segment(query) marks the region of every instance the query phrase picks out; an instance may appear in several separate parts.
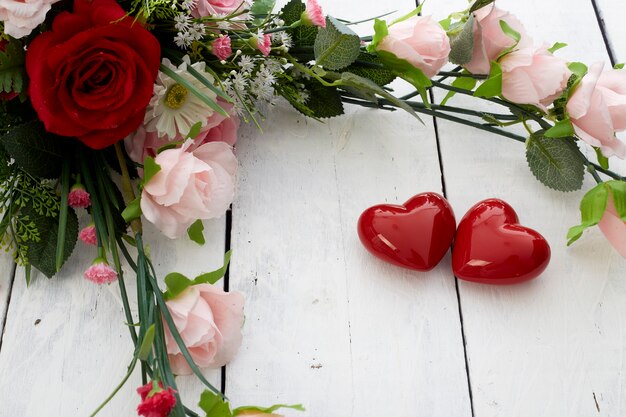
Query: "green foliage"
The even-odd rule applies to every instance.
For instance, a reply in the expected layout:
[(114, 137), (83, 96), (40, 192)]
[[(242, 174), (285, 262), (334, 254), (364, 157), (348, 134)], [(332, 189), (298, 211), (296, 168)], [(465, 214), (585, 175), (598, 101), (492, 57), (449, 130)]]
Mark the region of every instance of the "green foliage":
[(385, 51), (377, 51), (377, 55), (382, 62), (397, 75), (413, 85), (419, 92), (424, 103), (428, 103), (428, 97), (426, 93), (426, 88), (430, 87), (432, 84), (431, 80), (418, 68), (414, 66), (406, 60), (399, 58), (393, 54)]
[[(21, 209), (18, 217), (18, 221), (22, 221), (35, 227), (39, 235), (39, 239), (27, 239), (27, 252), (26, 252), (28, 263), (36, 268), (49, 278), (57, 273), (56, 261), (58, 225), (56, 217), (48, 216), (39, 212), (29, 204)], [(65, 239), (64, 252), (62, 258), (63, 263), (69, 258), (76, 244), (78, 233), (78, 220), (74, 210), (70, 208), (68, 212), (65, 234)]]
[(350, 65), (358, 58), (360, 51), (360, 39), (358, 35), (347, 26), (336, 19), (330, 16), (326, 18), (326, 27), (319, 29), (314, 45), (315, 60), (318, 65), (331, 70), (340, 70)]
[(180, 273), (174, 272), (167, 275), (164, 280), (167, 290), (164, 294), (165, 300), (173, 299), (179, 295), (189, 287), (194, 285), (207, 283), (210, 284), (214, 284), (226, 274), (230, 260), (231, 252), (229, 251), (224, 254), (224, 263), (221, 268), (212, 272), (206, 273), (199, 275), (192, 280)]
[[(318, 27), (302, 25), (287, 31), (291, 35), (296, 46), (313, 46), (316, 40), (318, 29)], [(290, 0), (281, 10), (279, 15), (284, 22), (288, 26), (300, 20), (302, 14), (306, 8), (305, 4), (300, 0)]]
[(559, 138), (572, 137), (574, 134), (574, 129), (570, 119), (564, 119), (559, 121), (551, 128), (544, 132), (543, 136), (549, 138)]
[(472, 6), (469, 11), (469, 13), (472, 13), (494, 2), (496, 0), (476, 0)]
[(253, 412), (258, 412), (268, 414), (270, 414), (281, 409), (290, 409), (300, 411), (305, 411), (305, 408), (300, 404), (292, 405), (278, 404), (270, 407), (245, 406), (233, 410), (233, 415), (236, 416), (240, 415), (241, 413), (255, 411)]
[(372, 40), (372, 42), (368, 45), (368, 49), (370, 52), (374, 52), (379, 44), (388, 34), (388, 27), (386, 21), (379, 19), (375, 19), (374, 24), (374, 34)]
[(609, 169), (609, 159), (602, 154), (601, 149), (597, 147), (593, 147), (595, 151), (597, 159), (598, 162), (601, 167), (605, 169)]
[(624, 68), (625, 64), (623, 63), (619, 63), (614, 66), (614, 69), (619, 70)]
[(502, 91), (502, 71), (500, 66), (497, 62), (493, 61), (491, 64), (491, 69), (490, 73), (489, 78), (485, 81), (478, 87), (474, 93), (474, 96), (487, 98), (499, 96)]
[(130, 223), (133, 220), (140, 218), (142, 214), (141, 205), (141, 196), (138, 197), (131, 201), (122, 212), (121, 216), (126, 223)]
[(11, 38), (6, 45), (4, 51), (0, 51), (0, 92), (13, 92), (20, 93), (25, 90), (25, 86), (27, 77), (24, 65), (25, 59), (25, 52), (22, 43), (15, 39)]
[(44, 178), (55, 178), (60, 175), (63, 158), (67, 157), (70, 153), (67, 139), (60, 138), (46, 133), (42, 124), (38, 120), (13, 127), (6, 133), (0, 137), (0, 143), (11, 157), (14, 158), (17, 165), (26, 172), (34, 176)]
[(450, 34), (450, 42), (451, 50), (449, 56), (449, 61), (457, 65), (464, 65), (471, 61), (473, 49), (474, 41), (473, 27), (474, 21), (473, 15), (471, 15), (460, 31)]
[(196, 243), (202, 246), (206, 243), (204, 235), (204, 226), (201, 220), (198, 219), (188, 228), (187, 233), (190, 239)]
[(318, 119), (328, 118), (338, 116), (344, 114), (343, 103), (340, 96), (335, 87), (328, 87), (324, 86), (315, 79), (309, 80), (302, 80), (306, 90), (309, 94), (308, 100), (303, 103), (299, 98), (300, 96), (297, 90), (291, 86), (281, 86), (281, 92), (294, 108), (306, 116)]
[(590, 227), (597, 225), (599, 223), (603, 216), (607, 206), (610, 186), (609, 185), (610, 182), (599, 184), (595, 187), (587, 192), (581, 201), (580, 205), (581, 217), (581, 224), (570, 228), (567, 235), (568, 242), (568, 246), (570, 245), (580, 238), (585, 230)]
[(151, 352), (155, 337), (155, 324), (152, 324), (146, 331), (143, 337), (137, 356), (140, 360), (145, 361), (147, 360)]
[(534, 176), (541, 182), (548, 187), (556, 190), (565, 192), (579, 190), (582, 186), (585, 169), (585, 165), (574, 140), (571, 138), (546, 138), (540, 130), (530, 137), (527, 142), (526, 156), (529, 167)]
[(215, 394), (207, 390), (205, 390), (201, 395), (200, 401), (198, 405), (206, 414), (206, 417), (232, 417), (233, 415), (229, 405), (222, 397)]
[(358, 57), (356, 62), (346, 68), (345, 71), (371, 80), (377, 84), (377, 85), (384, 86), (392, 82), (397, 76), (391, 71), (385, 68), (379, 58), (371, 53), (361, 52)]
[[(472, 77), (458, 77), (452, 82), (452, 86), (470, 91), (473, 90), (477, 83), (477, 79)], [(444, 105), (457, 93), (453, 91), (449, 91), (448, 93), (442, 101), (440, 105)], [(463, 71), (463, 73), (470, 74), (466, 71)]]
[(253, 24), (255, 25), (259, 25), (263, 23), (269, 14), (271, 14), (277, 0), (254, 0), (250, 10), (250, 14), (254, 17)]
[(147, 156), (144, 160), (144, 170), (143, 185), (148, 184), (151, 179), (161, 170), (161, 166), (157, 163), (153, 157)]
[(568, 46), (566, 43), (556, 42), (552, 47), (547, 50), (551, 53), (553, 53), (560, 49), (564, 48)]
[(422, 2), (419, 6), (410, 12), (393, 21), (390, 25), (390, 26), (407, 20), (411, 18), (420, 14), (422, 9), (425, 2)]

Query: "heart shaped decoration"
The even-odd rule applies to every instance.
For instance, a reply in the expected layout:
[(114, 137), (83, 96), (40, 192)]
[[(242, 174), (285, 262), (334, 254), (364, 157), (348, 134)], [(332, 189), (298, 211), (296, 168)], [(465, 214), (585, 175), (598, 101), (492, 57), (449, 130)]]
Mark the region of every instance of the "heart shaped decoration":
[(365, 248), (374, 255), (383, 260), (399, 266), (420, 271), (427, 271), (433, 269), (443, 257), (451, 245), (455, 233), (456, 223), (453, 211), (448, 202), (441, 196), (435, 193), (422, 193), (411, 198), (403, 205), (379, 205), (371, 207), (364, 211), (358, 221), (358, 234)]
[(452, 257), (453, 272), (459, 279), (480, 283), (504, 285), (518, 283), (535, 278), (544, 271), (550, 260), (550, 248), (545, 238), (535, 231), (520, 225), (517, 214), (511, 206), (499, 199), (488, 199), (480, 202), (473, 206), (462, 219), (457, 230)]

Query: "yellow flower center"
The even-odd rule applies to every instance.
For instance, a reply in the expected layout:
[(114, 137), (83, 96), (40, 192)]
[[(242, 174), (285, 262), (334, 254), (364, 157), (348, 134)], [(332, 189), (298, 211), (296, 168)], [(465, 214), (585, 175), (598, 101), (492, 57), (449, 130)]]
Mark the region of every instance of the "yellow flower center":
[(173, 109), (178, 109), (183, 106), (186, 100), (188, 94), (188, 90), (180, 84), (176, 83), (169, 88), (164, 101), (167, 106)]

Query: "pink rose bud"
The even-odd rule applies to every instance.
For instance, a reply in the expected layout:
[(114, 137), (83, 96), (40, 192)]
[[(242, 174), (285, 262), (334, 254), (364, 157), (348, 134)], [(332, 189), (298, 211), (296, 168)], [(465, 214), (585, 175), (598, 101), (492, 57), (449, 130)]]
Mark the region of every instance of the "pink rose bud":
[(617, 251), (622, 257), (626, 259), (626, 223), (619, 215), (616, 209), (612, 195), (609, 192), (609, 197), (606, 210), (598, 226), (609, 242)]
[(155, 391), (153, 382), (149, 382), (149, 383), (137, 389), (138, 394), (140, 395), (142, 400), (137, 409), (138, 416), (151, 417), (167, 417), (176, 404), (175, 392), (170, 386), (163, 390), (163, 385), (159, 382), (158, 387)]
[(222, 216), (228, 208), (234, 197), (235, 181), (237, 162), (231, 146), (223, 142), (206, 142), (191, 151), (194, 141), (188, 140), (179, 148), (164, 150), (156, 156), (155, 161), (161, 168), (142, 189), (141, 207), (144, 217), (153, 224), (165, 235), (170, 238), (175, 238), (183, 235), (189, 226), (199, 219), (203, 220)]
[(198, 0), (194, 2), (194, 6), (192, 10), (192, 15), (197, 18), (208, 16), (221, 15), (226, 16), (236, 13), (240, 13), (250, 8), (246, 0)]
[(301, 20), (304, 25), (312, 26), (316, 26), (324, 28), (326, 27), (326, 20), (321, 7), (316, 0), (308, 0), (306, 4), (306, 9), (301, 16)]
[(560, 96), (563, 90), (567, 87), (567, 83), (571, 73), (565, 60), (555, 56), (548, 51), (546, 46), (517, 49), (501, 58), (499, 62), (502, 69), (502, 95), (508, 100), (517, 104), (527, 104), (535, 106), (547, 113), (547, 108), (554, 100)]
[(82, 242), (88, 245), (93, 245), (93, 246), (97, 245), (97, 238), (95, 225), (92, 222), (91, 224), (81, 230), (79, 234), (79, 237)]
[(106, 259), (102, 258), (96, 258), (90, 267), (84, 272), (84, 278), (88, 280), (93, 282), (97, 284), (108, 284), (113, 282), (118, 279), (117, 273), (114, 269), (110, 267)]
[(388, 34), (378, 45), (377, 49), (392, 53), (397, 57), (405, 60), (422, 71), (427, 77), (431, 78), (447, 63), (450, 50), (449, 38), (441, 25), (430, 17), (416, 16), (399, 23), (390, 26)]
[[(199, 367), (208, 368), (219, 368), (232, 360), (241, 345), (242, 339), (241, 327), (244, 321), (244, 315), (243, 311), (244, 299), (240, 292), (224, 292), (221, 288), (208, 284), (200, 284), (189, 287), (177, 297), (167, 301), (167, 306), (174, 319), (177, 329), (190, 353), (193, 360)], [(165, 340), (171, 366), (174, 373), (178, 375), (184, 375), (191, 374), (191, 370), (181, 352), (168, 327), (165, 325)]]
[(259, 33), (259, 34), (251, 37), (250, 40), (251, 45), (259, 49), (264, 56), (269, 56), (271, 49), (271, 35)]
[(221, 36), (215, 40), (212, 45), (212, 52), (216, 57), (222, 61), (227, 59), (231, 56), (232, 52), (231, 45), (231, 40), (229, 36)]
[(514, 45), (515, 40), (503, 32), (500, 23), (501, 20), (505, 21), (509, 26), (520, 34), (521, 38), (517, 46), (523, 48), (532, 46), (532, 39), (528, 37), (522, 24), (515, 16), (510, 13), (497, 8), (493, 4), (477, 10), (474, 14), (474, 44), (471, 61), (464, 66), (468, 71), (474, 74), (489, 74), (490, 70), (491, 62), (497, 59), (500, 54), (506, 49)]
[(600, 62), (593, 64), (569, 99), (566, 108), (574, 127), (576, 135), (588, 144), (599, 148), (604, 156), (609, 157), (614, 155), (622, 159), (626, 158), (626, 144), (616, 137), (615, 132), (620, 132), (626, 130), (626, 70), (616, 70), (612, 69), (603, 72), (604, 63)]
[(68, 197), (68, 205), (73, 208), (86, 208), (91, 205), (90, 194), (87, 192), (82, 184), (75, 184), (70, 190)]

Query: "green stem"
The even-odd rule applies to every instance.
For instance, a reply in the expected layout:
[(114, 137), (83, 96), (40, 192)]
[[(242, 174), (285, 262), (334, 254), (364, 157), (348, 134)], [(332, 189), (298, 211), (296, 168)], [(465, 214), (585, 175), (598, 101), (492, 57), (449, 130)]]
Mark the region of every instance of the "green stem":
[[(488, 75), (472, 74), (468, 73), (464, 73), (452, 71), (441, 71), (437, 74), (446, 78), (443, 79), (450, 77), (463, 78), (472, 78), (480, 80), (488, 79)], [(439, 80), (436, 82), (440, 82)]]
[(598, 185), (599, 184), (603, 182), (603, 181), (598, 174), (595, 168), (591, 165), (590, 161), (586, 160), (587, 165), (587, 169), (589, 173), (590, 173)]
[[(126, 205), (135, 200), (135, 195), (128, 169), (125, 156), (124, 155), (119, 142), (114, 144), (117, 159), (120, 166), (122, 182), (122, 189), (124, 201)], [(130, 222), (131, 228), (135, 234), (142, 233), (142, 225), (140, 219), (135, 219)]]
[(59, 272), (64, 262), (66, 229), (67, 225), (68, 211), (69, 210), (68, 203), (68, 198), (70, 186), (70, 164), (68, 159), (65, 159), (63, 163), (61, 178), (61, 196), (58, 228), (56, 250), (56, 272)]
[(137, 357), (135, 356), (129, 365), (128, 370), (126, 374), (122, 380), (109, 396), (105, 400), (90, 416), (91, 417), (95, 416), (104, 408), (126, 383), (132, 374), (136, 366), (137, 361)]

